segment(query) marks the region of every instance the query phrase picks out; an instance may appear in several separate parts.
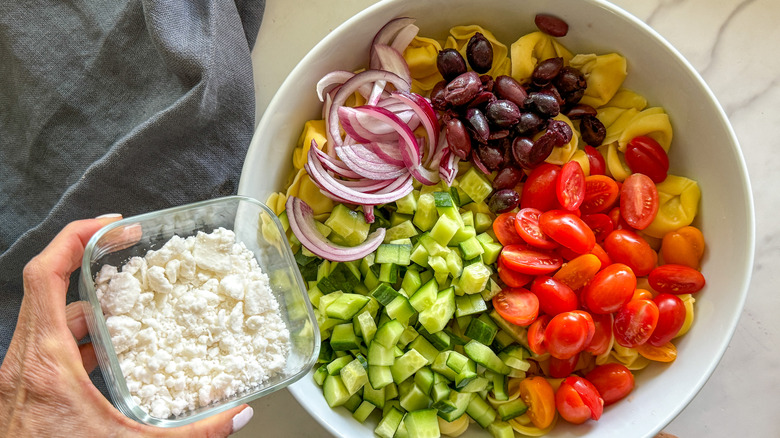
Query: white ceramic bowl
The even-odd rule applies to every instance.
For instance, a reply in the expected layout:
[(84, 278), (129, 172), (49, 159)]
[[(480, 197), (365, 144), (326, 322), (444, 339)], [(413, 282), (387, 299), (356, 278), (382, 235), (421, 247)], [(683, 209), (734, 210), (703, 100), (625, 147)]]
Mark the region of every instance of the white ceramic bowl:
[[(745, 301), (752, 268), (755, 237), (753, 203), (745, 164), (736, 138), (723, 111), (710, 90), (689, 63), (665, 40), (645, 24), (614, 6), (599, 0), (526, 0), (522, 1), (494, 0), (386, 0), (378, 3), (355, 16), (329, 34), (293, 70), (270, 103), (258, 127), (247, 156), (238, 193), (262, 199), (272, 192), (281, 190), (291, 169), (291, 153), (305, 121), (320, 117), (321, 105), (316, 96), (315, 84), (326, 73), (336, 69), (357, 69), (366, 66), (369, 46), (375, 32), (390, 19), (400, 16), (415, 17), (423, 35), (443, 40), (452, 25), (479, 24), (490, 30), (507, 45), (526, 33), (536, 30), (533, 19), (536, 13), (552, 13), (569, 22), (569, 34), (560, 41), (575, 53), (600, 53), (617, 52), (627, 57), (629, 73), (626, 86), (648, 98), (650, 104), (663, 106), (670, 115), (675, 131), (670, 156), (673, 173), (698, 180), (702, 193), (699, 215), (696, 224), (702, 228), (707, 244), (702, 270), (707, 280), (707, 287), (696, 296), (696, 320), (691, 330), (677, 344), (679, 355), (672, 365), (654, 365), (636, 374), (636, 388), (627, 399), (607, 408), (600, 421), (572, 427), (561, 420), (550, 437), (566, 437), (592, 434), (602, 437), (651, 437), (665, 426), (690, 402), (715, 369), (733, 334)], [(303, 407), (334, 435), (343, 437), (372, 436), (375, 425), (357, 423), (345, 409), (330, 409), (319, 394), (320, 390), (310, 378), (305, 378), (289, 388)], [(474, 425), (465, 437), (490, 436)]]

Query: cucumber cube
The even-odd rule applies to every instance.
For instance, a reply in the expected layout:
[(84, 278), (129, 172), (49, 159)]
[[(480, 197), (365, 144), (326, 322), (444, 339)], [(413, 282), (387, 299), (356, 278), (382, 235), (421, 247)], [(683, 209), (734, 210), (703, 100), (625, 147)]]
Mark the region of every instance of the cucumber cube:
[(489, 196), (493, 189), (490, 180), (473, 166), (459, 179), (459, 188), (470, 198), (477, 204), (482, 203)]
[(416, 313), (415, 309), (403, 295), (399, 295), (390, 303), (386, 307), (386, 311), (389, 317), (399, 322), (403, 325), (407, 325), (411, 317)]
[(368, 417), (374, 410), (376, 406), (370, 402), (364, 400), (353, 413), (353, 418), (363, 424)]
[(455, 311), (455, 299), (454, 288), (448, 288), (438, 293), (436, 301), (427, 309), (419, 313), (419, 321), (429, 333), (435, 333), (441, 331), (453, 316)]
[(404, 415), (399, 409), (391, 408), (382, 418), (374, 431), (377, 436), (381, 438), (393, 438), (400, 424), (404, 417)]
[(490, 269), (483, 263), (475, 263), (464, 267), (462, 274), (459, 280), (459, 287), (467, 294), (476, 294), (485, 289), (492, 273)]
[(425, 357), (414, 349), (410, 349), (400, 357), (396, 359), (395, 363), (390, 367), (394, 382), (398, 384), (406, 380), (428, 363)]
[(422, 409), (408, 412), (404, 420), (410, 438), (436, 438), (440, 436), (440, 431), (437, 416), (437, 409)]
[(328, 306), (325, 312), (328, 317), (344, 320), (350, 320), (368, 303), (369, 299), (368, 297), (362, 295), (349, 293), (345, 293), (340, 296)]
[(379, 327), (373, 343), (378, 343), (387, 348), (391, 348), (395, 347), (401, 335), (404, 331), (404, 327), (403, 324), (396, 320), (390, 320)]
[(417, 205), (417, 198), (420, 194), (413, 191), (408, 194), (402, 198), (396, 201), (396, 213), (406, 214), (413, 215), (418, 208)]
[(325, 380), (323, 386), (323, 393), (327, 403), (331, 408), (344, 405), (351, 396), (345, 387), (340, 376), (334, 375), (329, 375)]
[(358, 359), (354, 359), (341, 369), (339, 373), (345, 388), (351, 395), (356, 394), (358, 390), (362, 388), (368, 381), (368, 376), (366, 370)]
[[(472, 319), (467, 328), (464, 334), (468, 337), (481, 343), (487, 345), (492, 344), (498, 330), (497, 326), (490, 318), (483, 314), (484, 316)], [(477, 297), (481, 300), (481, 295), (472, 295)]]
[(431, 193), (424, 194), (421, 194), (418, 200), (417, 209), (412, 220), (414, 225), (422, 231), (429, 231), (434, 225), (438, 217), (438, 213), (436, 209), (434, 197)]
[(340, 324), (333, 327), (333, 331), (330, 340), (330, 345), (334, 351), (345, 351), (354, 350), (359, 348), (359, 341), (354, 331), (354, 326), (351, 322), (346, 324)]
[(377, 329), (374, 319), (368, 311), (364, 311), (356, 317), (354, 322), (358, 328), (361, 335), (365, 344), (368, 345), (372, 342)]
[(429, 341), (422, 336), (417, 336), (408, 346), (409, 349), (413, 349), (419, 352), (426, 360), (428, 365), (432, 364), (439, 352)]
[(392, 374), (390, 370), (390, 366), (374, 365), (369, 365), (368, 372), (369, 381), (371, 386), (376, 389), (381, 389), (393, 382)]

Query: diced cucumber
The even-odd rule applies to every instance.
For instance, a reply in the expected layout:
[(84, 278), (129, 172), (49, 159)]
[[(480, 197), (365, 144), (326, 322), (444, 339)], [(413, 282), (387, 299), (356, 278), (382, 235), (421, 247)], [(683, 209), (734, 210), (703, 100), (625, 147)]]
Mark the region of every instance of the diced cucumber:
[(437, 413), (436, 409), (422, 409), (408, 412), (404, 420), (410, 438), (437, 438), (441, 435), (437, 418)]
[(404, 325), (408, 324), (410, 318), (417, 312), (414, 308), (404, 296), (399, 295), (390, 303), (386, 307), (387, 315)]
[(384, 346), (375, 340), (368, 347), (368, 364), (373, 365), (389, 366), (394, 363), (395, 357), (393, 352), (393, 348), (389, 348)]
[(416, 245), (412, 248), (412, 253), (410, 256), (410, 260), (416, 264), (424, 268), (428, 267), (427, 261), (429, 256), (427, 249), (418, 241)]
[(352, 396), (345, 387), (340, 376), (336, 375), (329, 375), (325, 380), (323, 386), (323, 392), (326, 402), (331, 408), (343, 405)]
[(515, 438), (515, 433), (513, 427), (509, 423), (502, 421), (495, 421), (489, 425), (487, 429), (490, 434), (492, 438)]
[(353, 268), (353, 265), (341, 262), (331, 262), (328, 274), (322, 278), (318, 279), (317, 287), (325, 294), (329, 294), (336, 291), (341, 291), (347, 293), (351, 293), (353, 289), (360, 281), (360, 273), (359, 269)]
[(458, 245), (463, 254), (464, 259), (468, 260), (476, 257), (484, 253), (484, 249), (482, 245), (476, 238), (477, 237), (472, 236), (460, 242)]
[(358, 359), (354, 359), (340, 370), (339, 374), (346, 389), (350, 394), (354, 394), (368, 382), (368, 376), (366, 370)]
[[(389, 366), (375, 365), (369, 365), (368, 370), (369, 383), (373, 388), (378, 389), (383, 388), (393, 382), (392, 374)], [(368, 363), (371, 363), (370, 358)]]
[(391, 228), (396, 226), (406, 221), (410, 221), (413, 217), (411, 215), (403, 214), (397, 212), (393, 212), (390, 217), (389, 223), (389, 227)]
[(396, 402), (398, 401), (394, 399), (397, 399), (399, 395), (398, 387), (399, 386), (392, 382), (385, 386), (385, 392), (386, 400), (389, 402)]
[(398, 265), (391, 263), (380, 264), (380, 273), (378, 277), (379, 281), (393, 284), (397, 281), (398, 277)]
[(351, 210), (343, 204), (336, 204), (331, 212), (330, 216), (325, 220), (324, 224), (330, 228), (336, 233), (343, 237), (347, 241), (346, 243), (352, 246), (362, 243), (366, 238), (368, 234), (370, 226), (365, 220), (364, 215), (356, 211)]
[(489, 315), (496, 323), (497, 325), (509, 335), (517, 342), (526, 347), (528, 346), (527, 333), (527, 329), (523, 327), (510, 323), (502, 318), (495, 310), (492, 310)]
[(508, 400), (508, 394), (506, 393), (507, 383), (507, 377), (497, 373), (492, 373), (493, 393), (494, 398), (499, 401), (504, 401)]
[(433, 269), (434, 273), (434, 277), (439, 284), (444, 284), (447, 280), (450, 274), (449, 268), (445, 258), (441, 256), (430, 256), (428, 259), (429, 266)]
[(461, 373), (467, 367), (469, 360), (467, 357), (453, 350), (448, 356), (446, 361), (446, 365), (457, 374)]
[(320, 298), (318, 310), (322, 313), (323, 316), (327, 316), (326, 313), (327, 307), (338, 299), (344, 293), (340, 290), (331, 293), (327, 295), (324, 295)]
[(459, 179), (459, 188), (470, 198), (476, 203), (482, 203), (489, 196), (493, 189), (490, 180), (473, 166), (461, 177)]
[(369, 299), (368, 297), (362, 295), (350, 293), (344, 293), (329, 305), (326, 310), (326, 316), (343, 320), (350, 320), (368, 303)]
[(409, 294), (410, 298), (422, 285), (422, 282), (419, 271), (408, 269), (405, 273), (402, 281), (401, 288), (405, 290)]
[(402, 239), (410, 238), (419, 234), (418, 230), (414, 225), (411, 220), (406, 220), (386, 230), (384, 242), (389, 243), (397, 240)]
[(445, 259), (449, 274), (453, 278), (457, 278), (461, 276), (463, 267), (463, 262), (461, 257), (457, 253), (457, 251), (451, 251), (445, 258)]
[(316, 284), (308, 287), (308, 291), (307, 291), (309, 299), (311, 303), (315, 308), (319, 308), (320, 304), (320, 300), (324, 294), (316, 287)]
[(319, 366), (313, 374), (313, 377), (316, 383), (320, 386), (322, 386), (326, 377), (329, 375), (327, 369), (327, 365), (323, 364), (323, 365)]
[(359, 327), (360, 333), (364, 341), (367, 345), (371, 343), (375, 335), (377, 328), (374, 319), (369, 312), (364, 311), (359, 314), (355, 319), (356, 327)]
[(456, 311), (455, 315), (459, 318), (464, 316), (477, 314), (487, 310), (487, 306), (485, 300), (483, 300), (481, 296), (477, 294), (465, 295), (456, 297)]
[(485, 264), (479, 263), (474, 263), (463, 268), (463, 271), (458, 283), (460, 288), (467, 294), (476, 294), (485, 289), (492, 273), (490, 269)]
[(451, 369), (447, 364), (448, 359), (450, 354), (455, 352), (453, 350), (446, 350), (439, 353), (431, 366), (432, 370), (440, 374), (451, 381), (455, 381), (458, 376), (458, 372)]
[(461, 226), (458, 222), (447, 215), (441, 215), (431, 229), (429, 235), (441, 245), (446, 247)]
[(491, 381), (484, 377), (480, 376), (476, 376), (476, 377), (470, 380), (466, 385), (459, 388), (459, 391), (466, 393), (478, 393), (486, 390), (490, 387)]
[(487, 369), (503, 375), (507, 375), (510, 371), (508, 366), (487, 346), (475, 340), (470, 340), (464, 347), (464, 351), (468, 357), (477, 363), (483, 366)]
[(406, 214), (413, 215), (418, 208), (417, 205), (417, 198), (420, 194), (413, 191), (408, 194), (402, 198), (397, 200), (396, 203), (397, 212), (402, 214)]
[(492, 228), (493, 220), (489, 214), (478, 212), (474, 212), (474, 225), (476, 233), (482, 233)]
[(483, 234), (477, 235), (477, 239), (481, 245), (484, 251), (482, 255), (484, 263), (489, 264), (495, 263), (503, 247), (500, 243), (491, 241), (487, 241), (487, 239), (479, 239), (480, 236), (489, 236), (485, 233), (481, 233)]
[(400, 348), (404, 348), (420, 335), (413, 326), (410, 325), (405, 327), (404, 331), (401, 335), (397, 344)]
[[(467, 328), (464, 334), (468, 337), (473, 339), (486, 345), (491, 345), (495, 336), (496, 336), (498, 329), (496, 324), (486, 314), (482, 314), (480, 317), (472, 319)], [(481, 301), (481, 295), (473, 295), (478, 297)]]
[(408, 266), (410, 263), (410, 258), (413, 246), (404, 244), (394, 244), (387, 243), (379, 245), (376, 251), (375, 263), (383, 264), (392, 263), (397, 265)]
[(502, 421), (507, 421), (518, 416), (522, 415), (526, 412), (528, 408), (526, 404), (520, 397), (515, 400), (499, 405), (497, 414)]
[(377, 407), (369, 401), (363, 400), (356, 410), (353, 413), (353, 418), (363, 424), (368, 417), (374, 410)]
[(424, 336), (417, 336), (408, 346), (409, 349), (414, 349), (418, 352), (425, 357), (428, 365), (432, 364), (439, 352)]
[(433, 407), (438, 410), (438, 416), (447, 421), (451, 422), (461, 417), (466, 412), (471, 400), (476, 396), (472, 393), (461, 393), (457, 391), (451, 390), (448, 398), (435, 403)]
[(392, 302), (396, 297), (400, 295), (393, 287), (385, 283), (381, 283), (375, 288), (374, 288), (371, 294), (381, 305), (385, 306)]
[(461, 213), (461, 217), (464, 224), (464, 228), (467, 227), (474, 227), (474, 213), (471, 211), (465, 211)]
[(332, 348), (330, 345), (329, 341), (325, 340), (321, 343), (320, 351), (317, 362), (319, 363), (328, 364), (334, 359), (334, 353)]
[(455, 311), (455, 296), (453, 288), (448, 288), (438, 293), (436, 301), (428, 308), (419, 313), (419, 321), (429, 333), (435, 333), (442, 330), (453, 316)]
[(514, 369), (522, 371), (528, 371), (530, 368), (530, 363), (524, 359), (530, 356), (524, 347), (515, 344), (507, 347), (502, 351), (498, 355), (506, 365)]
[[(404, 330), (403, 324), (396, 320), (390, 320), (379, 327), (372, 344), (378, 343), (389, 349), (395, 347), (400, 337)], [(371, 363), (370, 358), (369, 361)]]
[(501, 286), (495, 281), (491, 278), (488, 283), (488, 285), (481, 293), (482, 297), (485, 301), (489, 301), (502, 290)]
[(446, 382), (439, 382), (434, 384), (430, 393), (432, 399), (435, 403), (439, 401), (444, 400), (449, 397), (452, 390), (451, 389)]
[(508, 333), (503, 330), (499, 329), (494, 339), (492, 346), (495, 351), (500, 351), (509, 346), (513, 344), (515, 341)]
[(379, 389), (374, 389), (370, 383), (370, 381), (368, 385), (364, 385), (363, 390), (363, 399), (371, 403), (375, 406), (381, 409), (383, 408), (385, 403), (386, 397), (385, 393), (387, 386), (383, 387)]
[(441, 244), (428, 233), (423, 233), (419, 238), (418, 242), (425, 248), (428, 253), (429, 257), (440, 256), (445, 256), (450, 251), (446, 244)]
[(423, 231), (428, 231), (433, 227), (438, 217), (438, 213), (436, 209), (434, 197), (432, 194), (426, 193), (419, 196), (417, 203), (417, 209), (414, 214), (413, 223), (416, 227)]
[(333, 327), (333, 331), (330, 338), (330, 344), (334, 351), (344, 351), (359, 349), (359, 340), (355, 334), (354, 329), (354, 325), (350, 322), (345, 324), (340, 324)]
[(417, 371), (414, 376), (414, 381), (417, 386), (426, 394), (430, 394), (434, 384), (434, 374), (432, 370), (428, 367), (424, 366)]
[(449, 243), (451, 245), (456, 245), (476, 236), (476, 232), (473, 225), (465, 225), (459, 228), (455, 235), (451, 239)]
[(400, 405), (408, 412), (428, 408), (432, 402), (430, 398), (425, 392), (412, 382), (409, 389), (400, 399)]
[(428, 340), (438, 351), (442, 351), (449, 350), (453, 344), (450, 335), (443, 331), (441, 331), (434, 333), (429, 333), (423, 326), (419, 330), (420, 335), (424, 338)]
[(410, 377), (424, 366), (427, 365), (427, 359), (414, 349), (410, 349), (401, 356), (396, 359), (394, 364), (390, 366), (394, 383), (399, 384)]
[(385, 413), (374, 431), (375, 434), (381, 438), (393, 438), (404, 416), (404, 415), (399, 409), (392, 408), (386, 413)]
[(486, 428), (495, 421), (497, 414), (495, 410), (483, 399), (479, 397), (472, 397), (466, 409), (466, 413), (480, 425), (484, 428)]
[(338, 375), (341, 369), (354, 359), (349, 355), (345, 355), (347, 356), (342, 356), (335, 359), (326, 365), (326, 368), (329, 375)]

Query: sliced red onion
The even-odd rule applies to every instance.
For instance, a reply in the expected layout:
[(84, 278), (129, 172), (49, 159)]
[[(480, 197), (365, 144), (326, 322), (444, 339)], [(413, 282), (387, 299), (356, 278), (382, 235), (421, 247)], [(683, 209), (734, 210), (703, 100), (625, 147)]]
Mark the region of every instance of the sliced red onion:
[[(319, 257), (332, 261), (344, 262), (362, 259), (376, 250), (383, 241), (386, 232), (384, 228), (379, 228), (368, 236), (364, 242), (356, 246), (352, 247), (337, 245), (327, 239), (317, 228), (311, 207), (299, 198), (290, 195), (287, 199), (285, 207), (291, 229), (303, 246)], [(374, 215), (372, 207), (370, 215)]]
[(409, 24), (401, 29), (397, 34), (390, 46), (402, 53), (403, 53), (412, 41), (419, 33), (419, 27), (413, 24)]
[(393, 143), (389, 143), (371, 142), (366, 145), (369, 149), (382, 159), (391, 164), (399, 165), (403, 166), (404, 164), (401, 154), (401, 152), (397, 142)]
[(411, 84), (412, 79), (408, 64), (403, 56), (401, 52), (388, 45), (382, 44), (378, 44), (372, 47), (371, 56), (372, 56), (371, 65), (376, 66), (380, 69), (394, 73), (406, 81)]
[(433, 158), (434, 152), (434, 148), (438, 145), (440, 128), (437, 115), (431, 104), (423, 97), (418, 94), (402, 91), (394, 91), (392, 96), (407, 104), (415, 113), (419, 117), (428, 137), (428, 151), (426, 158), (425, 165), (428, 166)]
[(317, 95), (320, 101), (324, 103), (324, 96), (336, 87), (341, 85), (355, 75), (355, 73), (342, 70), (338, 70), (329, 73), (322, 77), (316, 86)]
[(364, 216), (365, 219), (367, 223), (374, 223), (375, 220), (374, 207), (373, 205), (363, 205), (362, 208)]
[(338, 109), (338, 113), (341, 124), (347, 134), (360, 143), (381, 142), (391, 141), (397, 138), (397, 134), (392, 127), (371, 117), (367, 117), (361, 112), (352, 107), (343, 106)]
[(336, 174), (341, 177), (348, 178), (361, 178), (361, 176), (350, 169), (343, 163), (318, 149), (315, 141), (313, 139), (311, 149), (315, 150), (313, 155), (310, 149), (309, 160), (315, 159), (320, 162), (323, 168)]
[(373, 180), (383, 180), (400, 177), (409, 172), (405, 167), (391, 164), (384, 161), (370, 150), (363, 145), (343, 145), (337, 148), (337, 153), (340, 159), (353, 171), (363, 177)]
[(440, 177), (450, 186), (451, 186), (458, 172), (458, 163), (461, 159), (447, 148), (443, 154), (439, 170)]
[[(396, 38), (401, 30), (414, 23), (416, 19), (409, 17), (399, 17), (388, 21), (375, 35), (371, 44), (371, 51), (369, 59), (373, 59), (373, 50), (376, 45), (380, 44), (391, 45)], [(376, 68), (376, 66), (370, 64), (370, 68)]]

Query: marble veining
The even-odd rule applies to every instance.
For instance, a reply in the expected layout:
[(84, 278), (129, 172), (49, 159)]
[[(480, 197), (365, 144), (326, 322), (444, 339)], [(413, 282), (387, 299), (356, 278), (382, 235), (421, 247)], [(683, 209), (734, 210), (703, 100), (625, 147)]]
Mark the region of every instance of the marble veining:
[[(777, 52), (780, 41), (780, 0), (612, 0), (616, 4), (650, 25), (682, 53), (700, 73), (724, 108), (739, 139), (750, 175), (756, 210), (756, 260), (750, 290), (744, 311), (732, 340), (719, 366), (699, 394), (665, 430), (682, 438), (705, 437), (779, 437), (780, 433), (777, 404), (780, 400), (780, 375), (775, 369), (780, 362), (780, 320), (777, 316), (780, 300), (776, 285), (780, 284), (780, 229), (777, 219), (780, 214), (780, 201), (777, 188), (780, 184), (780, 154), (777, 150), (780, 137), (780, 57)], [(253, 55), (258, 86), (256, 90), (258, 120), (276, 90), (291, 69), (328, 31), (377, 0), (267, 0), (265, 16)], [(236, 436), (253, 437), (309, 436), (318, 437), (328, 435), (297, 403), (286, 390), (254, 402), (255, 418)], [(277, 56), (278, 45), (284, 41), (284, 56)]]

